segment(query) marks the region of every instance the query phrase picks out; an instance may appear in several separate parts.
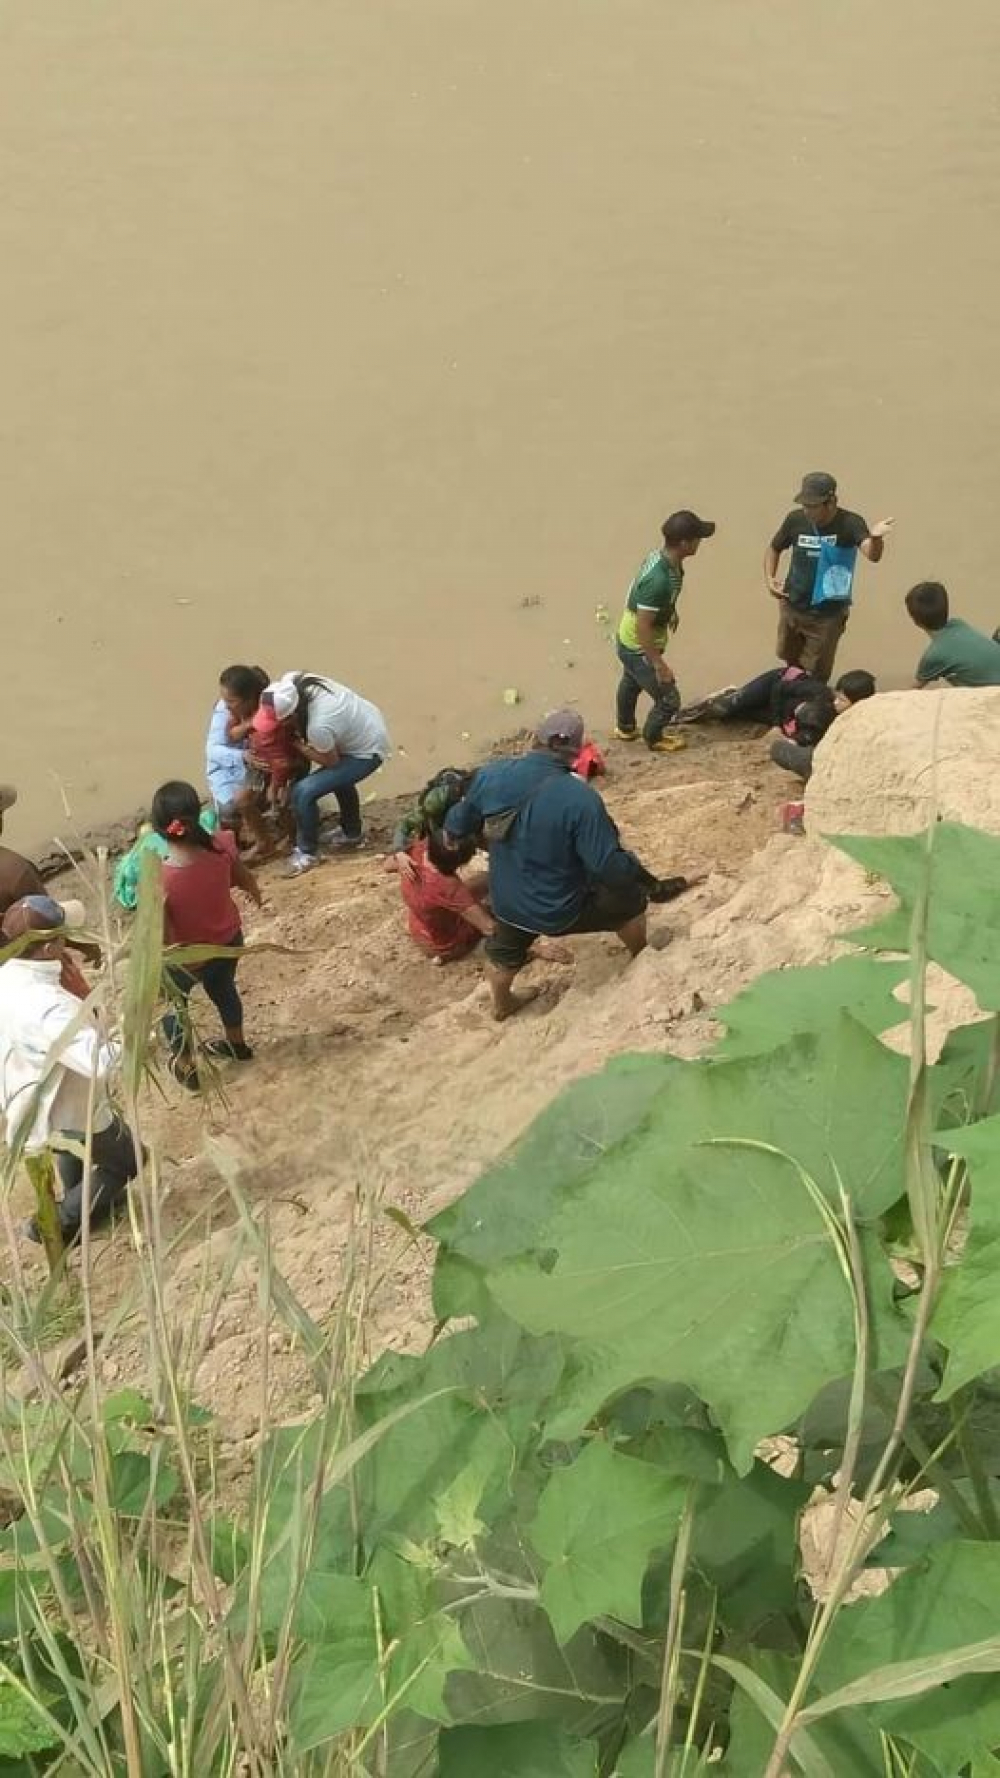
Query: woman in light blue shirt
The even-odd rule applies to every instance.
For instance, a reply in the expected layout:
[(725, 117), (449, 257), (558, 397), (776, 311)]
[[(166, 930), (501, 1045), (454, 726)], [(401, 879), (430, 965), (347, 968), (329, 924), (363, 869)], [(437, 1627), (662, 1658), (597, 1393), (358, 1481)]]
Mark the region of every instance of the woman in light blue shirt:
[(211, 800), (221, 819), (234, 826), (244, 821), (259, 848), (266, 844), (266, 837), (254, 794), (246, 754), (247, 736), (264, 688), (270, 681), (263, 668), (237, 665), (224, 669), (219, 682), (220, 697), (213, 710), (206, 741), (206, 774)]

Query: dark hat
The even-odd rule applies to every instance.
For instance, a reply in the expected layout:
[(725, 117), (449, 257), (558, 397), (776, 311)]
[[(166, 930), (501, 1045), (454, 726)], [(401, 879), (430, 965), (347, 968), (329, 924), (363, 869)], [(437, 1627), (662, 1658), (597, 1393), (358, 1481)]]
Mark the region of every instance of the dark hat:
[(835, 497), (837, 493), (837, 485), (836, 478), (825, 472), (810, 472), (803, 477), (800, 491), (795, 498), (797, 503), (825, 501)]
[(46, 895), (34, 894), (22, 898), (11, 906), (4, 915), (0, 929), (5, 940), (12, 942), (22, 937), (29, 931), (59, 931), (69, 926), (82, 926), (84, 919), (84, 910), (81, 903), (74, 901), (61, 903)]
[(536, 728), (535, 737), (538, 743), (543, 746), (549, 746), (555, 743), (564, 743), (567, 747), (578, 751), (583, 745), (585, 734), (585, 725), (582, 716), (576, 711), (570, 708), (562, 708), (545, 716)]
[(691, 510), (683, 509), (671, 514), (661, 527), (662, 535), (667, 543), (676, 543), (709, 538), (714, 535), (716, 528), (715, 522), (702, 519)]

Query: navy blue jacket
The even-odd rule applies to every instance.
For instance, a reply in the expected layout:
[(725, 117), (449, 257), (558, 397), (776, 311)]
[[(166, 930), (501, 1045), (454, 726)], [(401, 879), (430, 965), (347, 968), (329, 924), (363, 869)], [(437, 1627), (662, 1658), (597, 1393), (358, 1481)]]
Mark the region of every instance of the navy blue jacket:
[(540, 749), (524, 756), (494, 761), (477, 770), (466, 796), (448, 812), (444, 828), (456, 838), (468, 838), (479, 832), (485, 819), (528, 802), (505, 838), (490, 845), (490, 904), (497, 919), (538, 934), (556, 935), (567, 930), (577, 918), (591, 884), (615, 887), (651, 880), (636, 858), (620, 846), (618, 830), (599, 795), (554, 754)]

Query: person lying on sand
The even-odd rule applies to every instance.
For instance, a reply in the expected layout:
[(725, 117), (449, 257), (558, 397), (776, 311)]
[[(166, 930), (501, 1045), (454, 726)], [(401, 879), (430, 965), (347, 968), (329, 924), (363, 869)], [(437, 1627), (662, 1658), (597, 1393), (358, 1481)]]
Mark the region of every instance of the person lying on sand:
[(776, 668), (755, 677), (739, 688), (727, 688), (682, 711), (678, 719), (681, 723), (746, 721), (763, 723), (778, 730), (769, 753), (774, 763), (806, 780), (811, 774), (814, 750), (836, 717), (856, 703), (873, 696), (877, 689), (875, 678), (865, 670), (853, 670), (841, 676), (832, 692), (826, 684), (796, 667)]
[(539, 935), (561, 937), (582, 933), (613, 931), (633, 958), (647, 943), (646, 910), (649, 900), (668, 900), (689, 886), (684, 878), (658, 879), (621, 845), (618, 832), (598, 792), (571, 771), (584, 739), (584, 720), (572, 709), (554, 711), (538, 725), (532, 750), (522, 757), (493, 760), (475, 773), (468, 793), (445, 817), (445, 835), (456, 846), (481, 836), (488, 845), (494, 930), (486, 939), (487, 974), (496, 1020), (504, 1020), (534, 996), (513, 994), (513, 985)]
[[(682, 723), (745, 721), (782, 729), (788, 735), (797, 704), (822, 695), (828, 689), (824, 683), (798, 667), (776, 667), (754, 677), (739, 687), (729, 687), (683, 709), (677, 720)], [(841, 713), (855, 703), (874, 695), (877, 689), (875, 678), (866, 670), (853, 670), (841, 676), (832, 690), (836, 713)]]

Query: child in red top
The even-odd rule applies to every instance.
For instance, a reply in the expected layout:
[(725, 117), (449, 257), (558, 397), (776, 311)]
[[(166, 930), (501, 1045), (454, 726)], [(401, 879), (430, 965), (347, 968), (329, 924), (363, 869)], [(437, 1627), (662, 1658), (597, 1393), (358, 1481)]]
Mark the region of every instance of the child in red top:
[[(484, 905), (487, 891), (487, 874), (479, 873), (467, 883), (458, 873), (462, 864), (470, 861), (475, 849), (472, 844), (460, 850), (447, 849), (433, 828), (426, 837), (415, 841), (407, 855), (410, 869), (400, 873), (400, 889), (407, 908), (409, 932), (415, 943), (439, 965), (458, 959), (474, 949), (481, 937), (492, 932), (494, 923)], [(399, 869), (395, 859), (391, 859), (387, 868)]]
[[(401, 892), (407, 908), (409, 932), (415, 943), (439, 966), (470, 954), (482, 936), (491, 936), (496, 926), (488, 906), (488, 875), (482, 871), (463, 881), (458, 872), (476, 855), (476, 841), (446, 842), (438, 828), (430, 827), (425, 838), (416, 839), (407, 850), (387, 859), (385, 869), (399, 875)], [(552, 940), (537, 939), (531, 949), (532, 958), (562, 963), (572, 960), (567, 948)]]
[[(153, 799), (152, 827), (167, 843), (168, 851), (162, 865), (165, 939), (168, 945), (211, 945), (231, 950), (243, 945), (242, 921), (231, 891), (236, 886), (259, 906), (262, 898), (256, 879), (239, 858), (235, 837), (224, 830), (211, 836), (200, 825), (200, 800), (194, 786), (174, 780), (160, 787)], [(175, 1077), (194, 1091), (201, 1085), (192, 1052), (186, 1010), (191, 990), (200, 984), (219, 1013), (225, 1039), (204, 1045), (205, 1052), (225, 1059), (249, 1061), (253, 1055), (244, 1038), (242, 1002), (236, 987), (237, 957), (213, 957), (203, 962), (166, 968), (166, 981), (179, 1009), (167, 1013), (162, 1026), (172, 1053)]]
[(302, 769), (302, 755), (298, 747), (294, 718), (280, 719), (272, 707), (261, 704), (251, 722), (248, 737), (248, 749), (251, 763), (268, 774), (270, 800), (275, 807), (284, 806), (289, 786)]

